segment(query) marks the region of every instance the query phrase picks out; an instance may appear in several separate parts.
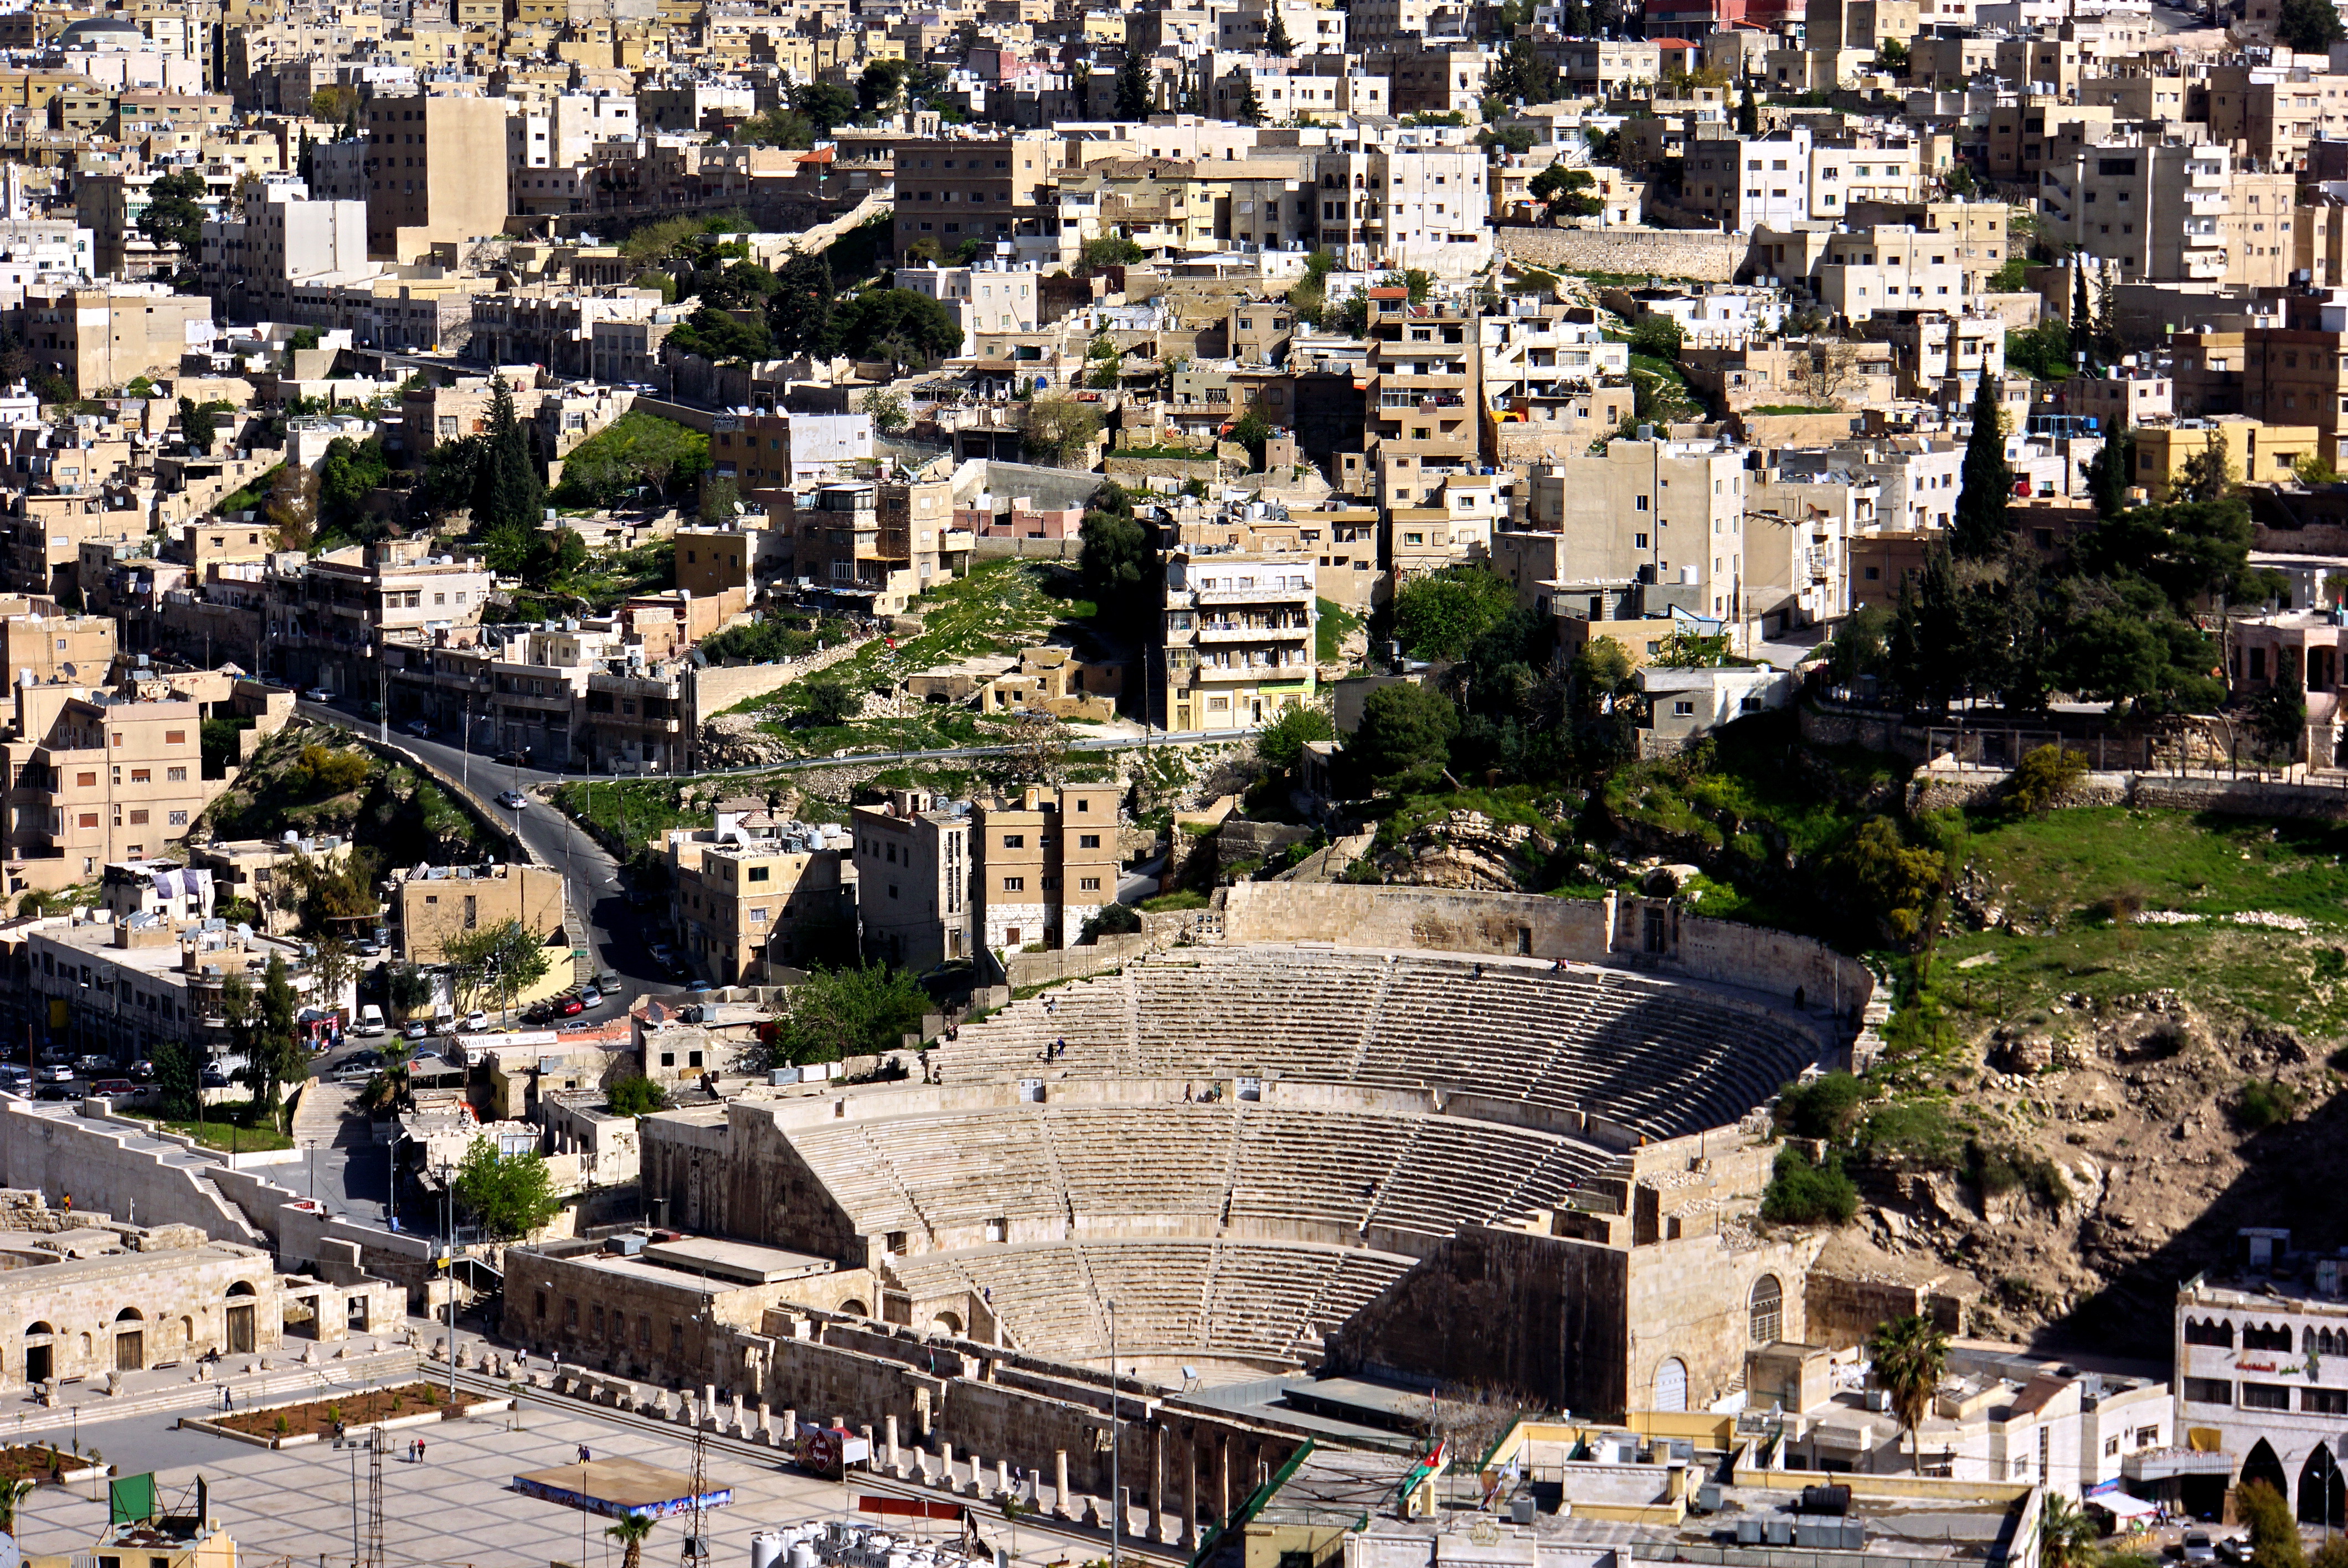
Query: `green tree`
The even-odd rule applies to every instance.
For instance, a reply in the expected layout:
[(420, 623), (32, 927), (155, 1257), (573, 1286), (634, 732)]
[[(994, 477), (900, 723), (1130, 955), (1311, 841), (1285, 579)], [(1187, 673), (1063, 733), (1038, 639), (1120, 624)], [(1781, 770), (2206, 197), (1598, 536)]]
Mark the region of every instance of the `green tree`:
[(1969, 164), (1960, 159), (1952, 162), (1944, 178), (1944, 182), (1950, 194), (1961, 200), (1973, 200), (1978, 192), (1977, 183)]
[(530, 438), (517, 415), (511, 390), (500, 375), (493, 382), (483, 466), (474, 508), (475, 528), (485, 537), (534, 531), (541, 519), (545, 498), (544, 484), (531, 460)]
[(867, 115), (892, 110), (897, 107), (909, 64), (902, 60), (884, 58), (872, 61), (858, 77), (856, 94), (860, 107)]
[(1839, 1155), (1829, 1153), (1821, 1163), (1814, 1164), (1799, 1148), (1789, 1145), (1779, 1150), (1773, 1165), (1773, 1178), (1762, 1195), (1762, 1217), (1770, 1223), (1790, 1225), (1846, 1224), (1856, 1215), (1859, 1201), (1856, 1185), (1844, 1172)]
[(1667, 315), (1653, 314), (1642, 318), (1632, 329), (1630, 340), (1631, 352), (1668, 361), (1676, 360), (1684, 340), (1684, 329), (1677, 320)]
[(2005, 794), (2008, 804), (2024, 815), (2044, 815), (2088, 771), (2088, 760), (2084, 753), (2050, 743), (2024, 753), (2007, 780)]
[(668, 1102), (667, 1091), (658, 1083), (641, 1073), (630, 1072), (613, 1081), (607, 1091), (607, 1108), (613, 1115), (634, 1118), (666, 1109)]
[(1869, 914), (1878, 927), (1869, 936), (1887, 937), (1902, 945), (1912, 944), (1923, 934), (1929, 917), (1941, 892), (1946, 861), (1940, 850), (1910, 845), (1897, 822), (1879, 815), (1862, 824), (1844, 845), (1827, 857), (1836, 882), (1848, 892), (1852, 908)]
[(1107, 504), (1087, 508), (1080, 524), (1079, 577), (1084, 591), (1104, 614), (1122, 616), (1150, 612), (1162, 585), (1161, 568), (1148, 527), (1135, 518), (1121, 491), (1108, 485), (1103, 493), (1115, 492)]
[(1457, 659), (1464, 656), (1476, 640), (1498, 626), (1515, 608), (1515, 593), (1506, 580), (1480, 564), (1447, 568), (1405, 583), (1394, 598), (1394, 632), (1409, 655), (1422, 659)]
[(673, 329), (668, 341), (680, 350), (721, 364), (738, 364), (771, 357), (772, 343), (767, 319), (758, 316), (746, 321), (741, 314), (705, 303)]
[(803, 688), (805, 705), (802, 711), (819, 726), (831, 727), (841, 725), (857, 715), (862, 705), (861, 694), (843, 681), (834, 678), (819, 678), (807, 682)]
[(789, 107), (778, 107), (745, 121), (736, 131), (736, 139), (744, 144), (770, 146), (792, 149), (805, 149), (811, 147), (816, 137), (816, 127), (808, 117)]
[(1928, 1319), (1912, 1314), (1881, 1322), (1867, 1342), (1874, 1380), (1886, 1394), (1896, 1419), (1910, 1437), (1911, 1469), (1921, 1473), (1921, 1454), (1917, 1448), (1921, 1421), (1929, 1411), (1945, 1368), (1948, 1345), (1946, 1336)]
[(397, 1017), (407, 1017), (428, 1006), (433, 999), (433, 989), (429, 979), (418, 966), (409, 963), (389, 969), (386, 979), (386, 999)]
[(442, 960), (448, 967), (459, 1005), (468, 1009), (494, 1003), (509, 1007), (513, 997), (530, 989), (546, 975), (551, 962), (545, 940), (515, 918), (452, 935), (442, 943)]
[(1586, 169), (1569, 169), (1554, 159), (1550, 165), (1534, 176), (1528, 185), (1529, 194), (1546, 204), (1548, 217), (1553, 219), (1560, 213), (1575, 216), (1593, 216), (1603, 210), (1603, 202), (1594, 194), (1595, 179)]
[(234, 412), (236, 405), (223, 400), (214, 400), (199, 405), (190, 397), (182, 396), (178, 399), (178, 409), (182, 438), (192, 451), (209, 454), (217, 436), (219, 415)]
[(1504, 48), (1488, 76), (1488, 92), (1504, 100), (1519, 101), (1528, 106), (1556, 102), (1561, 96), (1559, 72), (1555, 65), (1541, 54), (1530, 37), (1518, 36)]
[(685, 497), (695, 493), (709, 466), (709, 436), (688, 426), (633, 408), (574, 449), (564, 462), (562, 478), (552, 497), (559, 505), (589, 507), (610, 506), (646, 487), (656, 496)]
[(1334, 731), (1329, 714), (1317, 707), (1299, 705), (1285, 709), (1275, 721), (1257, 733), (1254, 744), (1256, 755), (1266, 765), (1287, 773), (1295, 771), (1306, 743), (1334, 740)]
[(860, 360), (886, 359), (897, 365), (925, 364), (932, 358), (960, 354), (963, 342), (963, 329), (939, 301), (910, 289), (875, 289), (856, 296), (835, 313), (843, 351)]
[(191, 1119), (197, 1114), (201, 1098), (199, 1064), (191, 1049), (182, 1042), (167, 1039), (159, 1041), (153, 1052), (156, 1085), (161, 1098), (165, 1115), (176, 1119)]
[(1398, 790), (1426, 783), (1439, 768), (1459, 727), (1457, 706), (1440, 693), (1412, 682), (1380, 687), (1365, 699), (1360, 722), (1345, 752), (1362, 775), (1384, 787)]
[(1233, 107), (1231, 118), (1240, 123), (1252, 126), (1261, 124), (1264, 110), (1251, 74), (1242, 72), (1240, 78), (1238, 98)]
[(1232, 426), (1226, 438), (1246, 449), (1249, 455), (1250, 472), (1261, 472), (1264, 469), (1266, 446), (1273, 429), (1271, 423), (1259, 409), (1251, 406)]
[(1145, 120), (1154, 110), (1153, 74), (1147, 57), (1138, 49), (1128, 48), (1117, 77), (1115, 103), (1116, 118), (1122, 121), (1139, 122)]
[(507, 1242), (523, 1239), (545, 1226), (561, 1208), (544, 1157), (532, 1151), (500, 1155), (495, 1143), (485, 1134), (474, 1139), (456, 1171), (452, 1186), (456, 1200), (494, 1238)]
[(1962, 467), (1961, 487), (1950, 538), (1950, 548), (1960, 559), (1982, 559), (2002, 554), (2012, 536), (2010, 510), (2013, 487), (2012, 468), (2006, 461), (2000, 383), (1985, 374), (1979, 376), (1970, 412), (1972, 426)]
[(1263, 44), (1264, 52), (1273, 56), (1283, 57), (1293, 56), (1294, 50), (1279, 5), (1275, 0), (1269, 8), (1268, 17)]
[(340, 436), (331, 442), (321, 463), (318, 477), (317, 514), (320, 524), (328, 530), (347, 533), (358, 526), (372, 494), (390, 478), (390, 466), (380, 438), (371, 435), (362, 442)]
[(541, 528), (533, 532), (522, 575), (532, 586), (542, 586), (570, 579), (586, 568), (590, 558), (583, 537), (574, 528), (561, 528), (550, 530)]
[(2249, 1526), (2250, 1547), (2250, 1568), (2305, 1568), (2305, 1552), (2291, 1505), (2278, 1489), (2265, 1481), (2253, 1480), (2237, 1489), (2235, 1498), (2238, 1515)]
[(623, 1549), (622, 1568), (641, 1568), (644, 1545), (655, 1522), (653, 1515), (625, 1516), (603, 1532), (607, 1536), (621, 1542)]
[(839, 1061), (850, 1056), (877, 1054), (899, 1048), (903, 1034), (918, 1030), (932, 1003), (910, 973), (877, 964), (810, 972), (806, 980), (788, 990), (782, 1012), (763, 1032), (761, 1048), (767, 1066), (800, 1065)]
[(382, 1048), (383, 1064), (362, 1086), (358, 1098), (361, 1110), (380, 1115), (413, 1106), (413, 1087), (411, 1069), (414, 1047), (404, 1040), (388, 1042)]
[(776, 274), (777, 285), (767, 300), (767, 322), (773, 353), (780, 356), (828, 356), (839, 346), (834, 323), (837, 292), (828, 261), (822, 255), (793, 255)]
[(1879, 63), (1890, 74), (1905, 77), (1910, 72), (1910, 50), (1906, 41), (1894, 37), (1887, 37), (1880, 40), (1879, 46)]
[(856, 94), (848, 87), (829, 81), (795, 85), (790, 90), (790, 108), (808, 120), (819, 136), (829, 137), (835, 128), (854, 118), (858, 108)]
[[(240, 1011), (242, 1022), (232, 1020), (232, 1033), (245, 1061), (241, 1072), (255, 1112), (276, 1121), (281, 1102), (280, 1083), (301, 1076), (305, 1067), (304, 1054), (294, 1030), (298, 1003), (283, 955), (273, 954), (265, 969), (263, 985), (256, 996), (246, 984), (246, 999)], [(222, 984), (225, 1004), (227, 985)]]
[(1080, 251), (1078, 276), (1087, 276), (1111, 267), (1131, 265), (1146, 260), (1147, 251), (1128, 237), (1112, 234), (1100, 236), (1084, 241)]
[(730, 477), (713, 473), (704, 476), (698, 507), (699, 520), (705, 526), (721, 526), (734, 522), (738, 518), (739, 492), (737, 482)]
[(207, 214), (201, 204), (209, 193), (203, 177), (195, 171), (179, 170), (162, 174), (150, 186), (148, 202), (137, 223), (142, 236), (159, 247), (176, 249), (191, 259), (200, 251), (202, 225)]
[(2216, 431), (2208, 434), (2202, 451), (2187, 458), (2180, 467), (2172, 493), (2185, 499), (2197, 502), (2217, 502), (2229, 495), (2238, 479)]
[(1025, 405), (1024, 441), (1028, 453), (1040, 461), (1057, 466), (1072, 466), (1089, 455), (1090, 447), (1100, 428), (1099, 406), (1066, 395), (1035, 397)]
[(2123, 428), (2113, 431), (2089, 463), (2087, 476), (2089, 490), (2094, 499), (2099, 518), (2116, 518), (2126, 507), (2127, 490), (2134, 481), (2135, 441), (2132, 431)]
[(2072, 267), (2074, 287), (2072, 307), (2067, 324), (2071, 340), (2077, 349), (2086, 352), (2083, 373), (2091, 374), (2096, 373), (2094, 318), (2087, 279), (2087, 257), (2083, 253), (2073, 257)]
[(2303, 688), (2296, 679), (2285, 674), (2252, 695), (2246, 708), (2252, 731), (2269, 753), (2294, 758), (2304, 735), (2308, 712)]
[(2327, 0), (2283, 0), (2277, 24), (2277, 39), (2297, 53), (2324, 55), (2333, 44), (2348, 37), (2335, 6)]
[(904, 395), (884, 388), (873, 387), (867, 390), (858, 403), (858, 410), (871, 418), (876, 431), (884, 436), (898, 436), (911, 427), (911, 418)]
[(2094, 1561), (2096, 1546), (2102, 1532), (2083, 1507), (2060, 1492), (2050, 1490), (2043, 1496), (2039, 1529), (2040, 1560), (2046, 1568), (2085, 1568)]
[(1743, 94), (1737, 111), (1736, 122), (1738, 134), (1743, 137), (1757, 137), (1760, 133), (1758, 107), (1752, 83), (1748, 77), (1745, 83)]

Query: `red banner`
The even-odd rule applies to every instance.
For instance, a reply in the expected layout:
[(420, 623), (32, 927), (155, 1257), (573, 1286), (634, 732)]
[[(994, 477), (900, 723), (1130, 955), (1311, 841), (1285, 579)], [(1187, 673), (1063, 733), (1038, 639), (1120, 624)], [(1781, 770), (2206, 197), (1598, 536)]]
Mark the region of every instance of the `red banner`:
[(964, 1518), (963, 1505), (912, 1498), (860, 1494), (857, 1500), (859, 1512), (910, 1517), (939, 1521), (955, 1522)]

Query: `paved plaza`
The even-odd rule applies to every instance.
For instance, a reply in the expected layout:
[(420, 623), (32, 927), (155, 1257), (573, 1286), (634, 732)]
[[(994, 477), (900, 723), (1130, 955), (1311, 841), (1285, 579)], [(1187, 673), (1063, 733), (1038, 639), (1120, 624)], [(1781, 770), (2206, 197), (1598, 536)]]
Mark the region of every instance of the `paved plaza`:
[[(391, 1433), (384, 1471), (385, 1561), (396, 1564), (618, 1567), (621, 1550), (602, 1533), (608, 1521), (517, 1495), (508, 1486), (515, 1473), (571, 1462), (582, 1443), (598, 1458), (631, 1458), (683, 1473), (690, 1470), (692, 1447), (686, 1433), (641, 1430), (561, 1402), (532, 1401), (516, 1416), (499, 1412)], [(365, 1508), (367, 1456), (321, 1443), (273, 1451), (172, 1427), (171, 1414), (85, 1426), (80, 1440), (127, 1472), (152, 1467), (164, 1512), (190, 1509), (197, 1476), (209, 1482), (211, 1514), (234, 1537), (250, 1564), (334, 1565), (353, 1560), (354, 1493)], [(712, 1556), (718, 1564), (747, 1563), (751, 1535), (771, 1527), (839, 1514), (850, 1489), (711, 1445), (707, 1464), (710, 1485), (733, 1488), (734, 1503), (709, 1515)], [(28, 1553), (85, 1550), (106, 1522), (103, 1487), (40, 1487), (20, 1513), (19, 1534)], [(1055, 1568), (1106, 1555), (1105, 1546), (1023, 1525), (1017, 1542), (1020, 1561), (1035, 1568)], [(681, 1550), (685, 1521), (662, 1521), (645, 1544), (646, 1562), (672, 1561)], [(989, 1542), (1011, 1543), (1007, 1531), (998, 1518), (986, 1524)], [(403, 1458), (410, 1438), (428, 1445), (422, 1464)], [(932, 1539), (953, 1536), (958, 1524), (923, 1525)]]

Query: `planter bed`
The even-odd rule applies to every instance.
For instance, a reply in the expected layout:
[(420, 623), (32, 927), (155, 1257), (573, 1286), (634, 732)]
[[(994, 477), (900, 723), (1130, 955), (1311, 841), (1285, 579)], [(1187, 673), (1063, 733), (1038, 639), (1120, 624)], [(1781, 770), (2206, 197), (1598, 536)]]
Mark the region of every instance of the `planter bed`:
[(181, 1419), (180, 1426), (262, 1446), (282, 1448), (316, 1442), (335, 1436), (338, 1416), (345, 1436), (427, 1425), (455, 1417), (508, 1409), (510, 1399), (458, 1399), (452, 1406), (445, 1390), (431, 1384), (416, 1382), (361, 1391), (333, 1394), (291, 1403)]

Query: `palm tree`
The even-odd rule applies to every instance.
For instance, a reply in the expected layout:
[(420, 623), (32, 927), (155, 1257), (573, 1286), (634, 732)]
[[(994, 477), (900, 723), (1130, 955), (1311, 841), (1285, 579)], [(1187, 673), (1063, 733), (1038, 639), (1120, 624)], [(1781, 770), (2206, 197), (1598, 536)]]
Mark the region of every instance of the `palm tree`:
[(1921, 1474), (1921, 1427), (1944, 1370), (1948, 1346), (1946, 1336), (1927, 1318), (1913, 1314), (1880, 1322), (1868, 1344), (1876, 1383), (1887, 1392), (1894, 1413), (1910, 1437), (1911, 1468)]
[(655, 1522), (649, 1515), (623, 1517), (605, 1531), (606, 1536), (622, 1542), (623, 1549), (622, 1568), (641, 1568), (643, 1546)]
[(2085, 1568), (2092, 1563), (2101, 1532), (2085, 1509), (2061, 1494), (2051, 1491), (2044, 1496), (2040, 1527), (2041, 1556), (2047, 1568)]
[(30, 1479), (16, 1479), (0, 1482), (0, 1532), (14, 1537), (15, 1533), (18, 1511), (24, 1501), (35, 1491), (36, 1482)]

